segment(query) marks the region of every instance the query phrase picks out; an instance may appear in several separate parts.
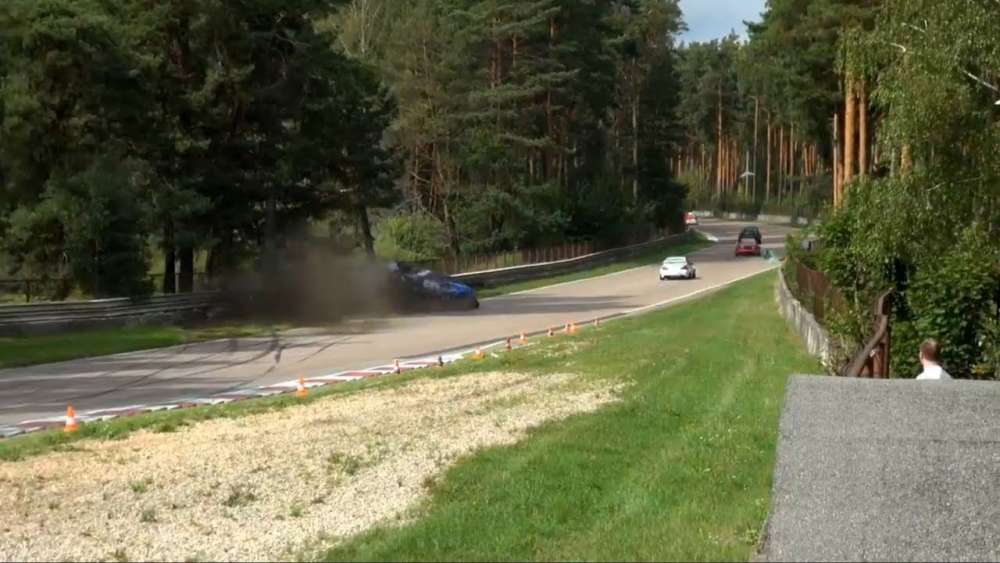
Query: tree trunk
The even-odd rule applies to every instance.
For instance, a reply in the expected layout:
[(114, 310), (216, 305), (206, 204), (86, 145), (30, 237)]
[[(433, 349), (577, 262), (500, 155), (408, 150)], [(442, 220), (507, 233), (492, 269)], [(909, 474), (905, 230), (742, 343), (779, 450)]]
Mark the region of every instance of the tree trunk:
[(721, 199), (723, 178), (723, 163), (722, 159), (723, 153), (723, 127), (722, 104), (722, 86), (720, 81), (718, 88), (717, 117), (717, 141), (718, 145), (717, 154), (717, 170), (716, 187), (717, 199)]
[(785, 177), (785, 158), (786, 152), (785, 148), (786, 144), (785, 135), (785, 128), (783, 124), (779, 128), (779, 145), (778, 180), (776, 188), (776, 195), (779, 202), (781, 202), (783, 197)]
[(796, 161), (797, 145), (798, 141), (796, 137), (796, 127), (794, 123), (790, 130), (789, 152), (788, 159), (788, 166), (789, 170), (788, 175), (790, 180), (789, 185), (789, 193), (792, 194), (795, 192), (796, 176), (796, 171), (795, 167)]
[(853, 77), (848, 76), (847, 80), (845, 105), (844, 146), (844, 159), (843, 182), (845, 187), (851, 183), (855, 177), (857, 148), (856, 140), (857, 110), (857, 100), (855, 94), (855, 85)]
[(859, 154), (859, 175), (862, 179), (868, 177), (869, 169), (870, 140), (868, 118), (868, 97), (867, 84), (863, 79), (857, 82), (858, 90), (858, 128), (859, 146), (858, 150)]
[(900, 167), (901, 175), (905, 177), (909, 176), (913, 168), (913, 164), (912, 147), (909, 143), (905, 143), (902, 148)]
[(366, 205), (359, 203), (355, 207), (357, 216), (359, 234), (363, 244), (367, 256), (371, 259), (375, 259), (374, 242), (369, 215)]
[(443, 208), (444, 213), (446, 234), (452, 259), (457, 263), (461, 253), (460, 244), (458, 237), (457, 226), (453, 216), (450, 211), (447, 197), (444, 197)]
[(744, 167), (744, 162), (743, 155), (739, 148), (738, 144), (735, 140), (733, 143), (733, 150), (734, 160), (733, 173), (734, 191), (741, 197), (745, 196), (744, 189), (744, 185), (741, 181), (740, 176)]
[(177, 289), (176, 270), (176, 255), (174, 225), (172, 220), (168, 220), (164, 228), (164, 239), (163, 243), (164, 259), (164, 273), (162, 283), (162, 289), (164, 294), (175, 294)]
[(194, 286), (194, 249), (190, 246), (185, 246), (180, 248), (179, 256), (180, 262), (180, 268), (179, 293), (192, 293)]
[(752, 178), (752, 192), (756, 197), (757, 189), (757, 175), (759, 174), (758, 163), (759, 151), (758, 147), (759, 129), (759, 118), (760, 110), (759, 97), (755, 97), (754, 126), (753, 156), (752, 163), (754, 176)]
[(832, 172), (833, 180), (833, 198), (835, 207), (840, 207), (842, 203), (842, 186), (840, 140), (840, 121), (839, 114), (835, 113), (833, 117), (833, 141), (832, 145), (833, 149)]
[(639, 202), (639, 142), (638, 119), (639, 94), (636, 90), (633, 95), (632, 110), (633, 145), (632, 149), (633, 181), (632, 192), (633, 190), (633, 202)]
[(771, 121), (770, 114), (768, 114), (767, 133), (766, 183), (765, 202), (769, 202), (771, 194), (772, 159), (773, 147), (773, 129)]
[(731, 140), (731, 152), (733, 160), (732, 165), (732, 174), (731, 179), (734, 192), (739, 193), (740, 189), (739, 182), (739, 174), (742, 167), (742, 160), (737, 141), (735, 138)]
[[(744, 186), (745, 196), (748, 196), (750, 200), (755, 200), (755, 190), (752, 188), (751, 183), (755, 176), (746, 176), (744, 179)], [(746, 168), (745, 172), (748, 172), (749, 170), (751, 160), (749, 148), (746, 153), (745, 168)]]
[(734, 138), (731, 142), (733, 159), (732, 172), (732, 182), (733, 188), (736, 193), (740, 193), (739, 175), (743, 165), (742, 156), (740, 152), (737, 140)]

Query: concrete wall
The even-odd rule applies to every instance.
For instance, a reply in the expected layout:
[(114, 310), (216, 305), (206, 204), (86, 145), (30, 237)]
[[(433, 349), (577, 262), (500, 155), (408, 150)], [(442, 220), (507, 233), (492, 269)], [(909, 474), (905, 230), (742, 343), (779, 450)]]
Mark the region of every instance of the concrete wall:
[(833, 350), (828, 332), (817, 322), (815, 318), (792, 294), (785, 281), (782, 271), (778, 269), (779, 282), (777, 292), (777, 300), (782, 315), (800, 337), (810, 354), (818, 358), (829, 372), (836, 368), (831, 363)]

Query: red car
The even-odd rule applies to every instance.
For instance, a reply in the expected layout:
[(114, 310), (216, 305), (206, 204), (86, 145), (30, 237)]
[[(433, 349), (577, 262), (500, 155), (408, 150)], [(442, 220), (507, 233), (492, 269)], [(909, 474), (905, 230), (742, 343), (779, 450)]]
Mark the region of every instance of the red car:
[(762, 251), (761, 245), (762, 237), (759, 230), (755, 227), (747, 227), (742, 230), (738, 239), (735, 251), (735, 256), (762, 256)]
[(685, 224), (688, 226), (696, 226), (699, 224), (697, 216), (690, 212), (685, 213)]

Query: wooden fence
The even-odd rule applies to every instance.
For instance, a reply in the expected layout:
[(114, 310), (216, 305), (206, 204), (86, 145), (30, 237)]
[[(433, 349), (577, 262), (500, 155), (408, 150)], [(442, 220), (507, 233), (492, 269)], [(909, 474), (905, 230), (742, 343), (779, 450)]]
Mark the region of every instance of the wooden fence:
[(800, 303), (822, 324), (826, 324), (829, 313), (837, 310), (846, 311), (846, 302), (840, 290), (836, 288), (824, 273), (810, 268), (797, 259), (790, 258), (790, 267), (793, 274), (794, 284), (790, 284), (790, 289)]

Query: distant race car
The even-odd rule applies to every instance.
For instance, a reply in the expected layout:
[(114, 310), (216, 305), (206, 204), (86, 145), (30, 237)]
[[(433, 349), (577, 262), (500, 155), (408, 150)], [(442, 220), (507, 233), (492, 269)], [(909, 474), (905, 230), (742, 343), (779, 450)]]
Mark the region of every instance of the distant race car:
[(737, 245), (735, 251), (736, 256), (762, 256), (762, 236), (758, 228), (754, 226), (749, 226), (742, 229), (737, 241)]
[(691, 212), (687, 212), (685, 215), (685, 224), (688, 226), (697, 226), (699, 223), (697, 216)]
[(424, 309), (475, 309), (480, 306), (475, 290), (467, 285), (427, 269), (409, 267), (409, 265), (393, 262), (388, 265), (388, 269), (395, 303), (403, 310)]
[(692, 262), (687, 257), (682, 256), (678, 257), (669, 257), (664, 260), (659, 270), (659, 279), (662, 281), (668, 279), (695, 279), (697, 275), (696, 270)]

